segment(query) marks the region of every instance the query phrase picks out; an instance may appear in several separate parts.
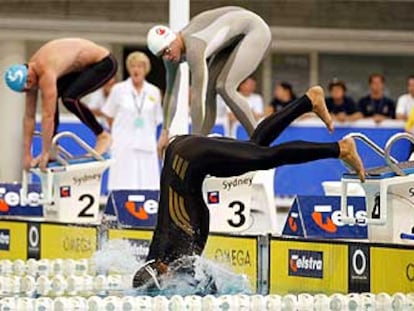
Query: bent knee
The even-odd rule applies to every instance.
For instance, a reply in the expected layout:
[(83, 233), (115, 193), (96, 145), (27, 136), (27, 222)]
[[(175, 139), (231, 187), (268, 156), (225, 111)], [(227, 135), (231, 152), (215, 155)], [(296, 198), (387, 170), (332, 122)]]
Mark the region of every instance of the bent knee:
[(62, 95), (64, 96), (61, 96), (61, 101), (65, 104), (72, 104), (78, 101), (79, 100), (75, 97), (66, 95)]
[(237, 90), (237, 86), (226, 81), (217, 81), (216, 86), (216, 91), (222, 98), (232, 97), (232, 94), (236, 94), (235, 93)]

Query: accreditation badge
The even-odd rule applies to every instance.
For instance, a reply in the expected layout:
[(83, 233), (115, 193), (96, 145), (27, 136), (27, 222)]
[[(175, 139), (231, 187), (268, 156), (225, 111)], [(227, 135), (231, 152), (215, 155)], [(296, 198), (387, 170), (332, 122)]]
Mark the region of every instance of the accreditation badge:
[(144, 118), (140, 117), (136, 117), (134, 121), (134, 125), (136, 129), (137, 128), (140, 129), (144, 127), (145, 122)]

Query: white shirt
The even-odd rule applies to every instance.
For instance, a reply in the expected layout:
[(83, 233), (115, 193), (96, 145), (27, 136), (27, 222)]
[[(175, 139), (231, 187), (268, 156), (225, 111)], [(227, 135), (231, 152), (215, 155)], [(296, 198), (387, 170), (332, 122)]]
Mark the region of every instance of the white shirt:
[[(254, 112), (257, 114), (263, 114), (264, 112), (264, 103), (263, 99), (261, 95), (256, 93), (252, 93), (252, 94), (248, 96), (244, 96), (248, 102), (249, 106), (252, 110)], [(221, 96), (217, 94), (217, 117), (222, 117), (225, 115), (225, 111), (230, 112), (231, 110), (225, 103)]]
[(98, 110), (100, 110), (103, 106), (105, 104), (106, 98), (104, 94), (103, 88), (102, 87), (87, 95), (83, 100), (89, 109)]
[(217, 95), (216, 98), (217, 108), (216, 117), (218, 121), (220, 120), (227, 119), (228, 116), (227, 115), (230, 110), (226, 104), (223, 99), (220, 95)]
[(413, 97), (409, 94), (403, 94), (405, 95), (401, 95), (398, 99), (396, 109), (396, 115), (403, 115), (408, 118), (411, 112), (411, 111), (414, 107), (414, 97)]
[(251, 109), (257, 114), (263, 114), (264, 112), (264, 102), (262, 96), (256, 93), (254, 93), (244, 98), (248, 99), (247, 100)]
[(154, 85), (145, 81), (141, 92), (137, 93), (130, 78), (126, 80), (115, 84), (112, 89), (105, 104), (101, 110), (105, 115), (114, 119), (112, 124), (113, 148), (118, 150), (127, 149), (132, 149), (150, 152), (156, 152), (156, 129), (158, 124), (162, 122), (161, 95), (160, 90)]

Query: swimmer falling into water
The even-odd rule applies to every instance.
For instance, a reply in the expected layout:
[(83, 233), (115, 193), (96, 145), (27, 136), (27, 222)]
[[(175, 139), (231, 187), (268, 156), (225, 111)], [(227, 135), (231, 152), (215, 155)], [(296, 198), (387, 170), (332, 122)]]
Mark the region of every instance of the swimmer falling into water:
[(365, 179), (365, 172), (353, 138), (348, 138), (332, 143), (322, 143), (299, 141), (288, 142), (274, 146), (269, 146), (282, 132), (289, 124), (302, 115), (313, 110), (332, 132), (333, 124), (325, 104), (323, 88), (316, 86), (309, 89), (305, 95), (296, 100), (279, 112), (270, 116), (262, 121), (253, 133), (249, 141), (239, 141), (234, 139), (221, 137), (207, 137), (196, 135), (186, 135), (178, 136), (167, 146), (161, 178), (160, 200), (157, 224), (151, 243), (147, 261), (134, 275), (133, 286), (138, 287), (150, 284), (159, 286), (159, 276), (169, 272), (169, 266), (184, 256), (201, 255), (205, 247), (209, 232), (209, 210), (203, 199), (202, 190), (202, 183), (207, 175), (218, 177), (227, 177), (240, 175), (249, 171), (268, 169), (282, 165), (302, 163), (321, 159), (334, 158), (340, 159), (355, 170), (363, 183)]

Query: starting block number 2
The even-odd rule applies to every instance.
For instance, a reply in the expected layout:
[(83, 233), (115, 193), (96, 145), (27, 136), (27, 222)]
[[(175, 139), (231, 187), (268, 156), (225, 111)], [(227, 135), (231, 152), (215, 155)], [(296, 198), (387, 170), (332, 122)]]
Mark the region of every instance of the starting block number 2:
[(45, 217), (48, 219), (61, 222), (78, 223), (94, 223), (98, 221), (99, 205), (97, 198), (97, 196), (90, 193), (85, 193), (80, 189), (78, 189), (76, 194), (72, 193), (70, 197), (65, 197), (55, 198), (54, 204), (44, 206)]
[[(54, 180), (53, 189), (51, 197), (53, 204), (44, 204), (44, 217), (48, 220), (60, 222), (91, 224), (99, 223), (99, 201), (102, 176), (102, 168), (97, 168), (93, 169), (89, 168), (88, 170), (80, 171), (78, 170), (61, 173), (60, 176), (54, 176)], [(45, 191), (45, 188), (42, 182), (42, 190)]]
[(93, 196), (90, 194), (84, 194), (79, 197), (78, 201), (82, 202), (86, 201), (86, 206), (79, 212), (78, 217), (91, 218), (92, 216), (92, 218), (96, 216), (95, 214), (91, 212), (91, 208), (93, 207), (95, 200), (94, 196)]

